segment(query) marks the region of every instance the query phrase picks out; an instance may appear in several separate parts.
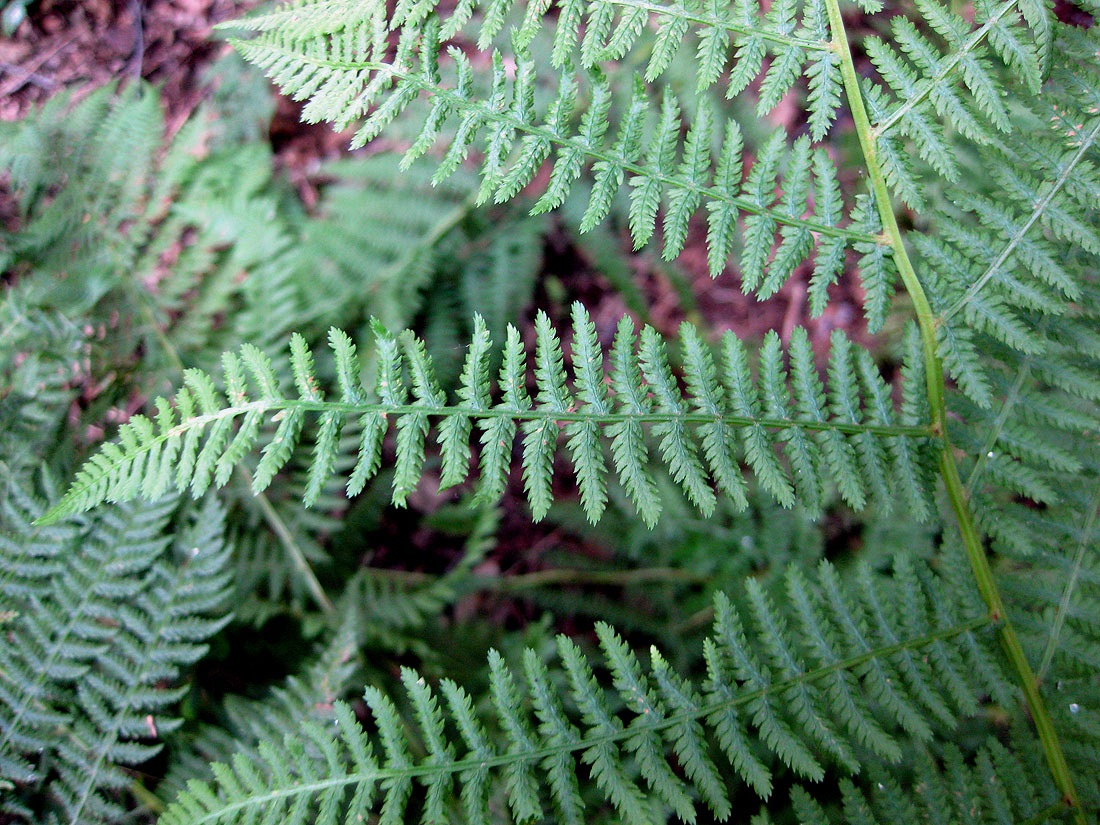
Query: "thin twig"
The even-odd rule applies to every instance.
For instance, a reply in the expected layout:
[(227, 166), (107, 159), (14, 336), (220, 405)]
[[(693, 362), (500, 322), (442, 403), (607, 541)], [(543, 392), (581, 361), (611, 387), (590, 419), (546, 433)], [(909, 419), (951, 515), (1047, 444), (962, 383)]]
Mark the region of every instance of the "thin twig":
[(0, 70), (8, 74), (20, 77), (24, 85), (29, 83), (49, 92), (58, 85), (53, 81), (34, 72), (31, 72), (20, 66), (6, 62), (0, 60)]
[(31, 83), (30, 77), (36, 74), (38, 70), (75, 40), (75, 34), (43, 52), (37, 57), (31, 60), (28, 65), (20, 67), (13, 67), (24, 73), (22, 77), (17, 77), (11, 80), (6, 84), (0, 86), (0, 98), (11, 95), (23, 88), (27, 83)]

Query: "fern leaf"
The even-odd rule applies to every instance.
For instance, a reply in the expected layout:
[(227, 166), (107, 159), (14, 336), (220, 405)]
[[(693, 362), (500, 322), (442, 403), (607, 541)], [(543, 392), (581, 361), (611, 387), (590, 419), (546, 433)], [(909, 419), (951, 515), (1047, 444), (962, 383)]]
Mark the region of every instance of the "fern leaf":
[[(126, 500), (142, 494), (141, 471), (157, 464), (158, 484), (199, 493), (227, 477), (214, 472), (264, 443), (253, 486), (259, 492), (280, 471), (306, 431), (305, 420), (319, 418), (305, 495), (307, 503), (315, 497), (335, 466), (336, 445), (349, 416), (363, 423), (362, 442), (347, 488), (356, 493), (378, 468), (383, 438), (392, 422), (396, 430), (393, 502), (402, 504), (421, 479), (432, 421), (459, 418), (459, 424), (441, 424), (440, 436), (448, 483), (457, 483), (469, 470), (469, 420), (481, 428), (483, 496), (492, 499), (502, 489), (515, 432), (523, 428), (524, 479), (534, 515), (541, 518), (551, 502), (550, 488), (560, 424), (565, 426), (584, 502), (592, 519), (602, 510), (604, 461), (597, 436), (606, 428), (619, 477), (648, 522), (656, 517), (657, 508), (642, 435), (647, 425), (659, 440), (662, 459), (689, 499), (706, 512), (715, 506), (711, 478), (742, 504), (732, 433), (742, 431), (748, 460), (767, 487), (786, 505), (792, 502), (785, 474), (772, 451), (782, 443), (795, 469), (794, 482), (805, 503), (820, 502), (822, 475), (838, 471), (842, 490), (856, 502), (862, 476), (846, 437), (865, 432), (928, 444), (928, 431), (919, 425), (866, 424), (831, 417), (820, 384), (811, 380), (804, 332), (796, 335), (794, 379), (801, 415), (793, 414), (779, 339), (770, 335), (763, 348), (761, 378), (766, 404), (759, 407), (743, 353), (727, 341), (725, 369), (719, 374), (697, 332), (685, 331), (689, 397), (685, 400), (670, 365), (665, 343), (652, 328), (643, 329), (637, 352), (629, 321), (621, 325), (612, 354), (612, 394), (603, 386), (602, 361), (586, 311), (574, 307), (576, 387), (568, 387), (561, 344), (546, 315), (537, 318), (535, 365), (536, 405), (527, 398), (525, 360), (518, 334), (510, 327), (501, 370), (501, 399), (490, 408), (485, 359), (489, 343), (482, 329), (472, 346), (463, 398), (470, 406), (448, 406), (420, 340), (405, 332), (398, 339), (377, 325), (378, 374), (373, 390), (346, 388), (341, 401), (326, 400), (316, 380), (312, 357), (298, 338), (292, 344), (291, 360), (299, 397), (284, 398), (273, 378), (272, 366), (253, 348), (225, 359), (226, 393), (218, 391), (212, 378), (193, 370), (176, 400), (177, 416), (162, 415), (156, 422), (139, 416), (121, 428), (118, 443), (110, 443), (81, 470), (67, 496), (44, 519), (45, 523), (107, 500)], [(350, 382), (357, 372), (347, 340), (335, 331), (330, 336), (339, 381)], [(699, 428), (710, 473), (705, 469), (692, 428)], [(850, 384), (847, 407), (854, 412), (862, 402)], [(730, 412), (725, 410), (720, 383), (732, 392)], [(406, 367), (413, 383), (411, 399), (404, 385)], [(278, 424), (274, 433), (260, 421), (268, 417)]]
[[(352, 716), (338, 705), (336, 729), (307, 720), (305, 738), (324, 743), (319, 755), (271, 741), (216, 772), (213, 784), (194, 784), (166, 811), (164, 822), (231, 823), (253, 815), (299, 821), (313, 799), (332, 810), (367, 799), (384, 821), (399, 821), (414, 787), (424, 789), (426, 805), (441, 814), (440, 790), (457, 782), (466, 812), (483, 812), (496, 787), (506, 794), (515, 817), (523, 819), (542, 817), (544, 793), (565, 822), (580, 821), (589, 804), (576, 783), (576, 760), (588, 763), (599, 794), (625, 822), (659, 822), (657, 810), (665, 805), (689, 821), (701, 800), (719, 817), (729, 811), (731, 789), (707, 743), (715, 740), (729, 756), (736, 772), (766, 797), (771, 779), (755, 752), (762, 746), (806, 776), (821, 776), (819, 757), (830, 751), (841, 758), (838, 768), (845, 777), (859, 766), (845, 757), (854, 743), (869, 744), (894, 759), (901, 751), (881, 719), (904, 720), (925, 692), (939, 690), (952, 676), (934, 659), (913, 680), (879, 675), (914, 662), (948, 639), (972, 639), (981, 651), (993, 645), (988, 616), (965, 618), (951, 614), (953, 625), (928, 607), (936, 598), (958, 604), (951, 586), (930, 576), (894, 581), (865, 577), (869, 592), (840, 592), (836, 572), (824, 562), (814, 578), (790, 574), (786, 593), (769, 594), (750, 579), (743, 608), (724, 596), (717, 598), (714, 636), (704, 644), (709, 679), (696, 687), (677, 674), (659, 652), (653, 651), (649, 670), (609, 626), (599, 625), (600, 665), (610, 672), (609, 684), (602, 684), (592, 661), (572, 640), (558, 637), (562, 684), (532, 650), (525, 653), (522, 683), (498, 652), (488, 655), (492, 709), (477, 717), (464, 692), (450, 682), (440, 684), (447, 702), (441, 706), (425, 679), (406, 669), (401, 678), (416, 721), (405, 724), (393, 700), (372, 686), (366, 693), (385, 760), (379, 764), (354, 754), (369, 754), (374, 734), (346, 727)], [(889, 605), (902, 588), (916, 588), (922, 600), (868, 623), (855, 604)], [(490, 718), (504, 730), (508, 749), (496, 752), (483, 736)], [(812, 633), (807, 637), (785, 625), (786, 601)], [(267, 784), (249, 788), (248, 776), (271, 776)], [(412, 758), (413, 741), (423, 743), (423, 759)], [(627, 768), (629, 758), (641, 768), (641, 782)], [(885, 687), (886, 693), (869, 694), (862, 685)], [(918, 616), (902, 616), (905, 609), (919, 610)], [(914, 619), (924, 631), (912, 636)], [(824, 721), (831, 714), (843, 727)], [(811, 751), (824, 743), (829, 751)]]
[[(663, 255), (673, 257), (683, 249), (688, 218), (706, 203), (728, 222), (740, 214), (761, 215), (753, 241), (761, 244), (779, 226), (798, 226), (799, 243), (786, 251), (796, 264), (813, 250), (812, 236), (875, 241), (838, 221), (827, 226), (802, 209), (782, 209), (766, 200), (741, 197), (712, 175), (710, 132), (727, 128), (705, 102), (687, 125), (672, 94), (665, 95), (644, 158), (639, 141), (650, 107), (640, 78), (629, 88), (628, 113), (615, 133), (606, 120), (616, 98), (596, 64), (623, 56), (632, 49), (651, 14), (656, 19), (657, 42), (648, 57), (647, 81), (661, 77), (693, 28), (701, 32), (698, 47), (708, 56), (697, 76), (702, 88), (720, 71), (721, 28), (733, 34), (739, 50), (727, 92), (735, 93), (759, 73), (765, 56), (774, 49), (773, 59), (763, 76), (762, 111), (770, 110), (810, 65), (814, 74), (812, 99), (818, 133), (827, 127), (838, 103), (836, 66), (820, 7), (815, 9), (811, 31), (797, 26), (797, 3), (782, 3), (762, 17), (747, 3), (732, 11), (704, 12), (689, 6), (562, 0), (550, 63), (561, 74), (549, 107), (541, 113), (534, 108), (533, 88), (536, 66), (527, 49), (543, 6), (532, 6), (514, 32), (511, 52), (489, 48), (503, 30), (510, 2), (487, 2), (478, 41), (488, 58), (491, 92), (487, 100), (475, 93), (471, 64), (462, 52), (449, 48), (454, 81), (444, 80), (437, 50), (466, 25), (441, 10), (438, 24), (430, 3), (396, 9), (388, 19), (357, 11), (342, 22), (327, 12), (299, 27), (289, 17), (254, 17), (236, 23), (258, 35), (237, 45), (245, 56), (262, 67), (292, 96), (311, 99), (304, 116), (348, 124), (374, 109), (355, 138), (359, 146), (426, 93), (431, 112), (405, 160), (420, 156), (451, 126), (454, 130), (434, 180), (440, 182), (457, 169), (475, 139), (486, 138), (480, 201), (492, 192), (498, 202), (515, 198), (545, 161), (551, 167), (547, 187), (533, 207), (536, 213), (560, 206), (587, 164), (592, 164), (596, 182), (581, 229), (591, 228), (607, 214), (613, 195), (627, 181), (631, 187), (631, 232), (637, 247), (652, 237), (660, 205), (667, 204)], [(378, 43), (362, 51), (356, 45), (374, 25), (387, 26), (398, 38), (395, 52)], [(724, 264), (727, 253), (712, 252), (712, 272)], [(454, 14), (465, 19), (478, 3), (456, 7)], [(583, 60), (577, 71), (570, 64), (578, 46)]]
[[(220, 610), (227, 596), (229, 547), (223, 542), (224, 512), (211, 501), (195, 512), (173, 542), (163, 535), (177, 503), (171, 497), (149, 504), (110, 507), (82, 524), (70, 522), (40, 532), (20, 531), (21, 542), (6, 541), (2, 558), (20, 565), (5, 565), (2, 609), (19, 613), (9, 630), (11, 644), (5, 646), (1, 661), (9, 678), (0, 696), (0, 776), (23, 790), (34, 785), (44, 788), (59, 812), (73, 822), (113, 821), (125, 812), (115, 797), (125, 767), (145, 762), (161, 748), (156, 740), (180, 724), (170, 713), (183, 691), (169, 685), (206, 650), (203, 642), (226, 624)], [(20, 493), (8, 501), (6, 526), (27, 525), (26, 517), (42, 506)], [(42, 578), (64, 551), (65, 565), (55, 567), (48, 583)]]

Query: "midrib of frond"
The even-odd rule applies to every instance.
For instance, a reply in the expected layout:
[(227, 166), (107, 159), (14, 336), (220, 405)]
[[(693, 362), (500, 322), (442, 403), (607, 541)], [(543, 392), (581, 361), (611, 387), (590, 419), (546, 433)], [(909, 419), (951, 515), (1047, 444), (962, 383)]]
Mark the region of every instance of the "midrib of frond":
[(855, 242), (882, 244), (884, 239), (878, 235), (791, 216), (780, 207), (764, 207), (750, 199), (729, 194), (716, 187), (701, 186), (697, 181), (649, 169), (621, 154), (615, 154), (591, 145), (575, 135), (564, 135), (546, 126), (531, 123), (496, 109), (489, 103), (466, 98), (453, 89), (440, 87), (427, 82), (418, 75), (409, 73), (394, 64), (368, 61), (355, 62), (335, 60), (291, 49), (268, 42), (256, 43), (237, 40), (232, 43), (245, 56), (258, 53), (277, 54), (301, 64), (310, 64), (316, 67), (345, 72), (384, 73), (430, 97), (441, 97), (458, 112), (479, 115), (478, 123), (505, 123), (516, 131), (541, 138), (556, 146), (579, 150), (589, 161), (601, 161), (636, 175), (658, 181), (668, 187), (689, 192), (710, 200), (726, 204), (746, 213), (766, 216), (781, 225), (803, 228), (820, 235), (842, 238)]
[(235, 417), (253, 411), (299, 410), (303, 412), (318, 413), (333, 411), (351, 414), (418, 415), (443, 418), (456, 415), (478, 420), (483, 419), (506, 418), (519, 421), (585, 422), (599, 424), (611, 424), (630, 421), (638, 423), (707, 423), (719, 421), (737, 427), (761, 426), (778, 430), (793, 428), (811, 431), (835, 431), (847, 434), (869, 433), (882, 436), (901, 436), (915, 438), (928, 438), (933, 434), (928, 426), (897, 426), (730, 415), (717, 416), (704, 413), (594, 413), (572, 410), (557, 410), (543, 407), (521, 410), (501, 406), (482, 409), (465, 406), (436, 407), (424, 404), (389, 405), (382, 403), (363, 404), (287, 399), (283, 400), (259, 400), (188, 419), (159, 436), (158, 440), (180, 435), (196, 426), (203, 426), (227, 417)]
[(384, 417), (409, 415), (442, 418), (460, 416), (476, 420), (509, 419), (516, 421), (565, 422), (584, 422), (605, 425), (627, 422), (649, 424), (677, 422), (699, 424), (719, 421), (737, 428), (760, 426), (775, 430), (798, 429), (809, 431), (832, 431), (848, 434), (868, 433), (879, 436), (898, 436), (910, 438), (930, 438), (933, 432), (926, 426), (896, 426), (827, 421), (814, 421), (729, 415), (716, 416), (703, 413), (592, 413), (584, 411), (561, 411), (540, 407), (523, 410), (500, 406), (483, 409), (463, 406), (436, 407), (424, 404), (389, 405), (382, 403), (366, 404), (288, 399), (260, 399), (190, 418), (112, 459), (98, 462), (94, 478), (74, 481), (63, 500), (41, 519), (42, 523), (50, 523), (69, 501), (77, 501), (101, 484), (105, 476), (155, 449), (171, 439), (180, 437), (192, 430), (204, 428), (219, 421), (256, 413), (291, 411), (314, 413), (336, 412), (353, 415), (376, 414)]
[(980, 27), (973, 32), (962, 47), (951, 54), (934, 75), (925, 82), (921, 91), (906, 100), (880, 122), (873, 125), (871, 132), (876, 138), (887, 133), (903, 119), (908, 112), (925, 101), (935, 89), (945, 83), (958, 67), (964, 58), (985, 41), (991, 30), (1005, 15), (1016, 8), (1019, 0), (1008, 0)]
[[(791, 36), (774, 31), (736, 23), (714, 15), (693, 14), (683, 7), (666, 6), (641, 0), (601, 0), (603, 4), (644, 10), (659, 16), (685, 20), (699, 25), (705, 28), (719, 28), (738, 34), (747, 35), (786, 46), (792, 46), (815, 51), (828, 51), (833, 48), (828, 41)], [(591, 3), (595, 6), (601, 3)]]
[(684, 723), (704, 719), (721, 711), (740, 707), (771, 694), (780, 694), (793, 687), (813, 682), (837, 672), (852, 670), (869, 661), (888, 658), (898, 653), (915, 650), (995, 625), (991, 617), (984, 615), (933, 632), (874, 649), (789, 678), (773, 681), (764, 687), (742, 692), (735, 698), (701, 704), (693, 710), (664, 715), (659, 721), (625, 726), (613, 733), (603, 732), (561, 744), (545, 746), (484, 758), (466, 758), (441, 765), (422, 764), (400, 769), (378, 767), (310, 783), (297, 784), (226, 804), (199, 817), (189, 819), (190, 825), (221, 821), (234, 812), (305, 794), (311, 795), (336, 788), (394, 779), (418, 779), (479, 769), (500, 768), (523, 762), (539, 764), (544, 758), (581, 752), (600, 745), (617, 743), (645, 732), (660, 732)]

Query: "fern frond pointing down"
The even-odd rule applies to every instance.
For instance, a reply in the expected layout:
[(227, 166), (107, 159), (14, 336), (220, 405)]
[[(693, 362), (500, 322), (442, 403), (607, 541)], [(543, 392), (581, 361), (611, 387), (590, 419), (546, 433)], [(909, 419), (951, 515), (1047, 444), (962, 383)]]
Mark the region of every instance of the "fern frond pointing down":
[(842, 585), (837, 571), (824, 561), (811, 582), (792, 567), (780, 605), (751, 578), (737, 603), (719, 594), (713, 635), (702, 645), (708, 678), (699, 686), (686, 681), (653, 647), (648, 670), (609, 625), (599, 624), (600, 668), (609, 671), (613, 688), (597, 677), (593, 662), (566, 636), (557, 637), (562, 673), (553, 673), (532, 649), (524, 654), (522, 682), (496, 651), (488, 656), (493, 714), (477, 715), (471, 697), (458, 684), (443, 679), (437, 692), (413, 670), (403, 669), (402, 679), (416, 722), (408, 724), (392, 700), (372, 686), (364, 695), (377, 727), (377, 739), (364, 733), (349, 706), (337, 702), (327, 724), (310, 720), (283, 741), (264, 741), (257, 749), (214, 768), (214, 783), (192, 783), (164, 815), (163, 825), (265, 821), (330, 823), (363, 821), (379, 810), (382, 823), (410, 821), (407, 809), (416, 785), (425, 791), (421, 822), (491, 822), (489, 799), (501, 785), (517, 822), (542, 821), (552, 805), (554, 822), (582, 823), (585, 806), (576, 777), (580, 762), (585, 763), (602, 795), (628, 825), (666, 822), (668, 810), (687, 823), (695, 820), (697, 799), (722, 820), (732, 815), (728, 781), (715, 761), (716, 745), (739, 777), (764, 799), (772, 793), (774, 779), (764, 754), (773, 754), (803, 777), (819, 782), (830, 765), (849, 775), (860, 772), (860, 755), (870, 751), (889, 763), (902, 759), (900, 736), (924, 740), (978, 708), (975, 697), (985, 692), (1003, 696), (1005, 678), (998, 670), (990, 617), (957, 611), (974, 598), (899, 557), (893, 579), (883, 579), (862, 567), (853, 586)]
[[(811, 508), (820, 506), (826, 477), (835, 479), (843, 497), (857, 509), (872, 499), (887, 509), (897, 497), (919, 515), (928, 512), (930, 433), (915, 413), (920, 404), (906, 402), (898, 416), (871, 356), (834, 332), (828, 393), (818, 376), (806, 332), (798, 328), (791, 338), (789, 375), (778, 336), (770, 332), (761, 349), (759, 375), (754, 381), (745, 348), (730, 332), (722, 340), (719, 364), (697, 330), (685, 323), (681, 331), (686, 397), (674, 375), (663, 339), (649, 326), (637, 336), (630, 318), (623, 318), (609, 353), (602, 352), (587, 311), (578, 303), (573, 307), (572, 388), (566, 375), (562, 343), (544, 314), (536, 322), (534, 400), (528, 395), (526, 355), (517, 329), (509, 327), (503, 353), (499, 401), (492, 401), (489, 372), (492, 343), (483, 321), (477, 317), (458, 392), (462, 404), (449, 405), (421, 341), (408, 331), (396, 337), (376, 324), (378, 374), (371, 396), (360, 382), (355, 347), (343, 331), (329, 331), (341, 400), (326, 400), (315, 376), (312, 356), (300, 336), (291, 341), (291, 362), (299, 397), (284, 397), (269, 358), (249, 344), (223, 357), (224, 393), (202, 371), (190, 370), (173, 402), (158, 398), (154, 420), (139, 415), (121, 428), (118, 442), (107, 445), (82, 468), (64, 499), (45, 518), (46, 523), (104, 501), (157, 496), (174, 487), (197, 495), (228, 480), (233, 467), (260, 442), (264, 446), (253, 475), (255, 491), (266, 489), (302, 439), (307, 415), (319, 419), (304, 499), (311, 504), (335, 466), (341, 432), (353, 423), (361, 432), (357, 461), (347, 483), (347, 494), (356, 496), (380, 467), (384, 439), (392, 419), (396, 428), (393, 502), (402, 506), (423, 475), (430, 423), (437, 418), (443, 486), (459, 483), (470, 473), (474, 425), (479, 429), (482, 498), (493, 501), (503, 492), (516, 433), (522, 429), (523, 477), (534, 518), (546, 515), (560, 426), (564, 431), (588, 518), (598, 520), (605, 504), (607, 467), (599, 434), (607, 435), (616, 473), (646, 522), (654, 523), (661, 509), (649, 467), (651, 456), (644, 429), (649, 426), (662, 459), (689, 499), (706, 513), (714, 506), (714, 485), (744, 507), (745, 499), (739, 449), (763, 486), (786, 506), (798, 499)], [(904, 395), (920, 397), (919, 369), (909, 369)], [(782, 445), (794, 474), (781, 465), (774, 450)]]

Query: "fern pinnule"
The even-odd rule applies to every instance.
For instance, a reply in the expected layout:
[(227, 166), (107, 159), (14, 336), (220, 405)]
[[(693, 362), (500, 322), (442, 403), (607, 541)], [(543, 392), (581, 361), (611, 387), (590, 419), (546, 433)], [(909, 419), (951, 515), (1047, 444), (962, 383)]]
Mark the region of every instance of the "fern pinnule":
[[(600, 794), (625, 822), (661, 822), (665, 809), (690, 822), (700, 801), (721, 819), (730, 815), (730, 781), (718, 765), (715, 745), (759, 796), (766, 799), (772, 792), (771, 754), (804, 777), (822, 779), (826, 763), (848, 776), (860, 769), (853, 753), (867, 748), (892, 764), (903, 757), (898, 723), (922, 739), (976, 707), (977, 692), (1000, 689), (1004, 676), (990, 674), (996, 683), (961, 693), (951, 688), (957, 663), (934, 654), (941, 642), (965, 638), (960, 661), (987, 664), (993, 646), (988, 615), (973, 616), (963, 607), (966, 597), (930, 574), (915, 575), (902, 559), (896, 582), (865, 570), (862, 588), (841, 587), (836, 571), (825, 562), (813, 577), (790, 572), (784, 593), (768, 594), (752, 580), (737, 601), (719, 595), (713, 634), (704, 644), (707, 679), (696, 685), (680, 676), (657, 650), (651, 650), (649, 668), (608, 625), (597, 626), (600, 654), (591, 658), (566, 636), (557, 638), (558, 665), (549, 666), (533, 651), (526, 651), (519, 674), (495, 651), (488, 656), (492, 711), (477, 713), (466, 691), (445, 679), (437, 690), (414, 671), (403, 669), (402, 681), (413, 712), (408, 722), (390, 696), (371, 686), (365, 691), (380, 749), (341, 702), (331, 712), (336, 725), (306, 720), (307, 729), (279, 743), (271, 740), (216, 771), (213, 785), (193, 786), (165, 813), (165, 822), (230, 823), (252, 808), (296, 823), (314, 801), (332, 820), (379, 811), (385, 821), (401, 821), (419, 787), (428, 819), (479, 819), (500, 787), (515, 817), (526, 821), (552, 815), (562, 822), (582, 822), (588, 804), (576, 779), (578, 760), (588, 765)], [(924, 722), (929, 708), (943, 706), (948, 715)], [(554, 685), (559, 665), (569, 690), (563, 694)], [(496, 727), (504, 734), (498, 744), (486, 732)], [(907, 602), (900, 601), (902, 589), (913, 591)], [(597, 677), (596, 664), (611, 677)]]
[[(602, 358), (587, 311), (574, 306), (573, 387), (568, 385), (561, 342), (545, 315), (538, 316), (535, 333), (535, 403), (528, 397), (526, 359), (517, 330), (509, 327), (501, 371), (501, 398), (491, 404), (488, 376), (489, 337), (482, 321), (476, 321), (457, 405), (449, 405), (421, 341), (407, 331), (397, 338), (376, 324), (377, 376), (372, 393), (358, 383), (354, 347), (343, 332), (330, 335), (341, 399), (326, 400), (315, 375), (312, 358), (300, 336), (292, 340), (291, 368), (299, 391), (296, 398), (284, 397), (273, 364), (261, 351), (248, 345), (223, 359), (224, 394), (210, 376), (191, 369), (173, 404), (160, 399), (155, 421), (138, 415), (82, 469), (65, 499), (46, 518), (46, 522), (97, 503), (190, 488), (195, 496), (227, 480), (231, 469), (260, 442), (264, 447), (253, 478), (253, 490), (262, 491), (285, 466), (304, 433), (307, 418), (319, 418), (304, 496), (309, 506), (333, 471), (342, 430), (354, 418), (361, 433), (357, 459), (347, 484), (348, 494), (356, 495), (379, 468), (391, 416), (396, 426), (392, 501), (401, 506), (421, 479), (432, 421), (442, 420), (436, 435), (448, 485), (467, 478), (473, 421), (480, 428), (482, 496), (494, 500), (502, 489), (517, 428), (522, 428), (523, 476), (533, 514), (540, 519), (547, 511), (560, 422), (564, 425), (581, 497), (590, 519), (598, 519), (606, 499), (606, 465), (598, 434), (606, 428), (618, 476), (645, 520), (651, 524), (658, 516), (643, 433), (651, 428), (663, 460), (690, 500), (706, 513), (715, 505), (711, 478), (744, 506), (733, 434), (739, 435), (763, 485), (785, 504), (793, 503), (790, 477), (771, 451), (782, 443), (794, 469), (793, 482), (800, 498), (812, 509), (820, 504), (825, 473), (838, 473), (842, 496), (859, 506), (865, 499), (860, 480), (870, 474), (875, 488), (885, 488), (894, 474), (927, 465), (929, 433), (916, 419), (902, 426), (884, 403), (889, 390), (864, 369), (865, 390), (851, 379), (831, 387), (832, 404), (827, 406), (804, 331), (796, 332), (790, 352), (794, 380), (790, 387), (779, 337), (770, 334), (761, 353), (762, 406), (741, 345), (727, 335), (723, 368), (719, 374), (697, 331), (684, 328), (688, 398), (684, 398), (661, 336), (647, 326), (637, 338), (631, 320), (623, 319), (612, 352), (611, 395), (604, 384)], [(855, 449), (850, 442), (865, 433), (891, 438), (891, 454)], [(928, 492), (918, 473), (901, 485), (917, 502)], [(847, 347), (837, 343), (835, 360), (849, 358)], [(864, 394), (878, 405), (862, 414)], [(852, 421), (832, 414), (836, 409), (857, 416)]]

